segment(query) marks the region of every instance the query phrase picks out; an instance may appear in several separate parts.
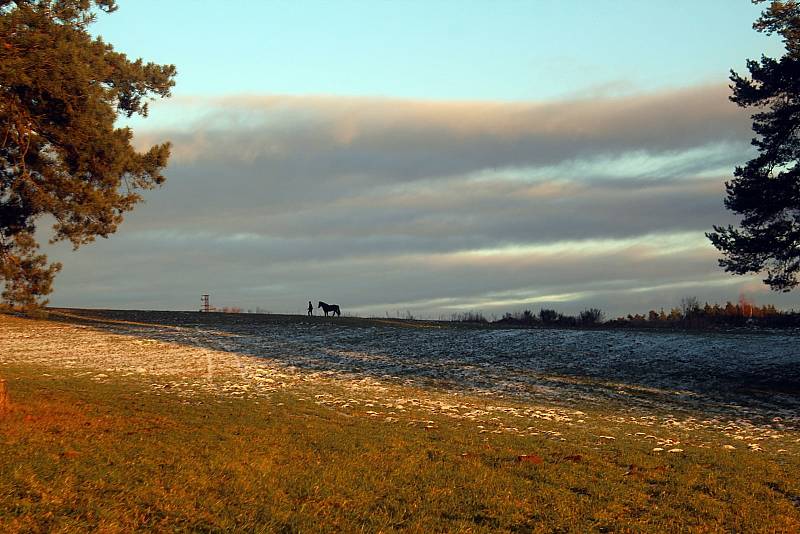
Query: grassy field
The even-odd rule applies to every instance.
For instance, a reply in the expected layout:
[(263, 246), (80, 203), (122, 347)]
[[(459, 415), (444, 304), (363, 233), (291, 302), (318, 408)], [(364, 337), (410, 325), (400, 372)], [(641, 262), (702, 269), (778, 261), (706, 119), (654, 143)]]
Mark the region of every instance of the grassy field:
[[(342, 382), (315, 380), (260, 395), (231, 396), (203, 388), (188, 393), (153, 386), (153, 377), (117, 374), (98, 379), (100, 369), (43, 363), (41, 350), (73, 352), (79, 349), (42, 345), (42, 337), (20, 342), (20, 333), (44, 322), (0, 318), (0, 337), (16, 332), (15, 354), (3, 358), (4, 345), (0, 344), (0, 374), (7, 382), (14, 409), (0, 421), (0, 531), (127, 532), (131, 531), (382, 532), (401, 531), (512, 532), (796, 532), (800, 531), (800, 435), (790, 430), (780, 437), (782, 449), (754, 450), (739, 442), (731, 449), (727, 437), (705, 429), (646, 427), (617, 416), (613, 406), (584, 406), (572, 417), (532, 417), (546, 408), (507, 404), (474, 421), (429, 411), (420, 403), (398, 404), (397, 398), (435, 398), (442, 403), (453, 396), (394, 386), (391, 393), (368, 402)], [(70, 334), (73, 348), (97, 334), (90, 329), (72, 331), (55, 329), (51, 337)], [(491, 400), (460, 396), (452, 401), (459, 406), (485, 407)], [(136, 342), (114, 337), (116, 351)], [(655, 434), (663, 441), (668, 432), (672, 445), (654, 446)], [(350, 399), (346, 404), (321, 402), (326, 398)]]

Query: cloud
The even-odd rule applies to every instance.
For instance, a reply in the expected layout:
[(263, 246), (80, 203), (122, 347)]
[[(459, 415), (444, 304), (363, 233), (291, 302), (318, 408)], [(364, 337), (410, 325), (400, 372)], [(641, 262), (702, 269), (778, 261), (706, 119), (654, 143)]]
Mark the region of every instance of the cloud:
[(605, 180), (589, 182), (565, 179), (530, 182), (503, 177), (474, 179), (463, 177), (447, 180), (418, 182), (414, 186), (358, 188), (342, 193), (339, 197), (319, 198), (312, 192), (304, 197), (300, 188), (295, 200), (269, 201), (272, 192), (264, 185), (249, 184), (240, 190), (229, 182), (227, 191), (200, 195), (191, 176), (180, 174), (181, 180), (173, 180), (164, 191), (157, 191), (126, 223), (124, 231), (141, 233), (143, 238), (168, 242), (200, 235), (209, 240), (237, 240), (249, 235), (248, 246), (261, 247), (273, 258), (315, 259), (321, 257), (424, 251), (433, 252), (489, 248), (505, 243), (551, 243), (566, 239), (621, 238), (650, 233), (694, 230), (701, 234), (713, 224), (733, 221), (722, 207), (723, 186), (721, 179)]
[[(536, 103), (480, 102), (428, 102), (367, 98), (265, 96), (178, 100), (173, 111), (188, 117), (183, 125), (137, 134), (141, 145), (171, 138), (175, 150), (164, 189), (145, 193), (147, 203), (128, 216), (118, 234), (73, 254), (64, 247), (51, 248), (51, 258), (65, 262), (52, 303), (60, 305), (194, 309), (201, 293), (211, 293), (217, 304), (300, 312), (309, 298), (340, 302), (346, 310), (373, 313), (406, 308), (433, 315), (466, 308), (494, 312), (552, 304), (565, 312), (596, 305), (614, 314), (672, 305), (688, 292), (712, 300), (735, 299), (740, 288), (752, 288), (753, 278), (733, 278), (717, 268), (717, 254), (702, 234), (713, 225), (733, 221), (722, 205), (724, 176), (750, 156), (748, 116), (727, 100), (727, 88), (706, 86), (652, 94)], [(790, 295), (770, 300), (793, 303)]]
[[(196, 117), (179, 130), (144, 135), (148, 142), (169, 137), (176, 145), (166, 188), (151, 196), (150, 226), (162, 225), (165, 218), (224, 232), (249, 231), (278, 238), (383, 236), (393, 239), (455, 236), (455, 240), (473, 242), (475, 238), (515, 240), (533, 232), (542, 240), (601, 235), (626, 235), (668, 228), (706, 228), (722, 219), (720, 170), (729, 170), (748, 153), (749, 126), (745, 116), (726, 98), (726, 88), (702, 87), (657, 94), (548, 103), (460, 102), (426, 102), (361, 98), (261, 96), (192, 100), (183, 104)], [(683, 183), (699, 177), (713, 179), (689, 186)]]
[[(305, 301), (319, 299), (340, 303), (347, 312), (381, 315), (398, 310), (433, 316), (471, 309), (500, 314), (506, 311), (528, 308), (551, 307), (570, 312), (595, 305), (614, 315), (676, 305), (681, 297), (691, 293), (710, 300), (736, 299), (741, 288), (753, 279), (733, 278), (716, 268), (715, 251), (696, 233), (641, 236), (629, 239), (575, 241), (552, 244), (454, 252), (423, 252), (344, 256), (303, 260), (284, 257), (279, 250), (254, 246), (246, 239), (223, 241), (199, 236), (194, 240), (158, 238), (144, 239), (127, 235), (101, 242), (88, 253), (67, 254), (63, 276), (57, 280), (57, 305), (120, 306), (120, 300), (135, 308), (196, 308), (200, 293), (210, 292), (217, 305), (236, 305), (254, 309), (258, 306), (276, 312), (302, 312)], [(102, 258), (103, 270), (97, 269), (98, 258)], [(771, 295), (762, 300), (781, 302)]]
[(644, 95), (536, 103), (416, 101), (367, 98), (280, 96), (248, 96), (182, 101), (174, 105), (188, 109), (187, 115), (196, 117), (180, 128), (138, 136), (142, 145), (165, 137), (173, 140), (175, 162), (182, 164), (202, 162), (246, 162), (263, 167), (265, 173), (317, 179), (334, 175), (368, 175), (374, 180), (402, 181), (458, 175), (498, 167), (522, 167), (552, 165), (566, 161), (636, 151), (655, 153), (681, 151), (719, 142), (745, 142), (751, 137), (747, 114), (728, 101), (727, 87), (706, 86)]

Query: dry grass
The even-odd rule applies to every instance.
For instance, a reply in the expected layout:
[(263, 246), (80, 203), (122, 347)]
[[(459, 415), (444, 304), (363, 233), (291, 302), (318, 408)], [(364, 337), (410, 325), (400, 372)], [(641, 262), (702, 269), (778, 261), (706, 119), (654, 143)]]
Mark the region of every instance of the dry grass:
[[(14, 409), (0, 423), (0, 531), (122, 532), (141, 531), (387, 532), (396, 531), (516, 532), (591, 531), (800, 532), (800, 436), (791, 431), (762, 442), (758, 452), (712, 428), (651, 424), (621, 416), (609, 407), (584, 407), (581, 414), (560, 407), (530, 406), (403, 388), (300, 375), (262, 394), (227, 389), (162, 387), (180, 380), (177, 376), (107, 371), (108, 366), (92, 369), (93, 361), (64, 366), (61, 351), (80, 353), (81, 342), (115, 351), (144, 350), (135, 340), (87, 329), (72, 330), (59, 324), (45, 336), (31, 338), (24, 356), (0, 344), (0, 375), (6, 378)], [(0, 336), (21, 329), (33, 332), (50, 324), (0, 318)], [(233, 366), (197, 383), (225, 384), (225, 380), (242, 380), (241, 367)], [(49, 364), (40, 353), (43, 340), (55, 358)], [(658, 444), (683, 452), (653, 452)], [(734, 442), (736, 450), (722, 448)]]

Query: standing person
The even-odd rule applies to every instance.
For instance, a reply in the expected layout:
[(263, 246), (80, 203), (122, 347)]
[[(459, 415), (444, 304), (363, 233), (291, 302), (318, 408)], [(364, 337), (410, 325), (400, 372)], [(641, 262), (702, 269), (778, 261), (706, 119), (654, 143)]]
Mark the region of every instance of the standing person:
[(310, 300), (308, 303), (308, 316), (313, 316), (313, 306)]

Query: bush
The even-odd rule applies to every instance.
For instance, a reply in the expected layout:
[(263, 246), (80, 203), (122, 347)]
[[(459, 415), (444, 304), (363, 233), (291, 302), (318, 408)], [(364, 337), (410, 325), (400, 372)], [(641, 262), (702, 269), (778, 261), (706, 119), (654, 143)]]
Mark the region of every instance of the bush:
[(450, 319), (452, 322), (475, 323), (487, 323), (488, 321), (484, 315), (480, 312), (469, 312), (456, 313), (452, 314)]
[(547, 324), (554, 324), (559, 321), (560, 314), (554, 310), (550, 309), (541, 309), (539, 312), (539, 317), (542, 323)]
[(579, 313), (579, 323), (583, 325), (596, 325), (604, 322), (604, 313), (600, 309), (596, 308), (590, 308), (583, 311)]

